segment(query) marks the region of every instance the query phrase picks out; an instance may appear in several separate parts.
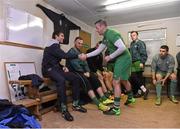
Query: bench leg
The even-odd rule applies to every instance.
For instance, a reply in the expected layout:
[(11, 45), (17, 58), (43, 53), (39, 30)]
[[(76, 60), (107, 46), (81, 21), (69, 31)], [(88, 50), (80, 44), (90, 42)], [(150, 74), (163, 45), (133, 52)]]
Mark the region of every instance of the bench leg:
[(39, 105), (36, 105), (35, 108), (35, 113), (37, 117), (39, 120), (40, 122), (42, 119), (42, 114), (41, 116)]
[(33, 114), (34, 115), (38, 118), (39, 122), (40, 121), (42, 120), (42, 116), (40, 112), (39, 104), (37, 105), (35, 105), (30, 108), (29, 108)]

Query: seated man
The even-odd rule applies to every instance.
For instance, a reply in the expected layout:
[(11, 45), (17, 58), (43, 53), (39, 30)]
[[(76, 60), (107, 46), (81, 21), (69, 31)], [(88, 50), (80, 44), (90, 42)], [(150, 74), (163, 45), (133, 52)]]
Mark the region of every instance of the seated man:
[(80, 89), (79, 86), (80, 85), (79, 78), (73, 73), (68, 71), (68, 69), (59, 63), (61, 60), (62, 59), (67, 59), (72, 58), (70, 59), (81, 57), (81, 56), (77, 54), (73, 54), (75, 55), (65, 53), (60, 47), (60, 43), (63, 43), (64, 38), (64, 34), (63, 33), (59, 31), (54, 31), (52, 37), (52, 45), (49, 46), (45, 48), (43, 56), (42, 65), (42, 70), (43, 76), (48, 77), (54, 81), (55, 81), (57, 89), (59, 105), (61, 106), (62, 117), (68, 121), (73, 121), (73, 117), (68, 111), (66, 99), (67, 99), (66, 94), (66, 90), (65, 81), (67, 80), (71, 82), (72, 83), (73, 101), (73, 110), (83, 112), (87, 112), (87, 110), (78, 104), (79, 98)]
[(173, 56), (168, 53), (169, 49), (167, 45), (162, 45), (160, 48), (160, 53), (154, 56), (152, 62), (152, 75), (153, 83), (156, 87), (157, 98), (156, 99), (155, 104), (157, 105), (161, 105), (161, 92), (162, 88), (167, 80), (168, 79), (170, 79), (170, 100), (174, 103), (178, 103), (174, 95), (177, 83), (176, 78), (176, 76), (174, 72), (175, 61)]
[[(103, 68), (103, 54), (101, 53), (98, 55), (87, 59), (87, 62), (91, 72), (93, 72), (97, 74), (102, 86), (103, 91), (106, 97), (111, 98), (112, 98), (113, 93), (112, 82), (113, 73), (104, 69)], [(88, 53), (89, 53), (97, 49), (99, 45), (99, 43), (100, 45), (102, 41), (99, 41), (96, 45), (96, 47), (88, 49), (87, 52)]]
[[(96, 75), (91, 72), (90, 71), (88, 65), (86, 61), (82, 61), (79, 59), (72, 59), (67, 61), (67, 65), (70, 70), (71, 71), (75, 72), (80, 78), (81, 80), (84, 84), (85, 87), (86, 85), (85, 92), (86, 90), (89, 96), (98, 107), (100, 110), (105, 111), (109, 110), (109, 107), (104, 105), (106, 105), (112, 103), (113, 103), (113, 101), (109, 99), (106, 98), (102, 90), (101, 84)], [(74, 41), (75, 45), (75, 46), (68, 51), (68, 53), (74, 55), (81, 54), (80, 49), (82, 47), (83, 43), (83, 39), (80, 37), (76, 37)], [(93, 90), (94, 88), (100, 96), (102, 101), (102, 103), (99, 102), (99, 101), (96, 97)]]

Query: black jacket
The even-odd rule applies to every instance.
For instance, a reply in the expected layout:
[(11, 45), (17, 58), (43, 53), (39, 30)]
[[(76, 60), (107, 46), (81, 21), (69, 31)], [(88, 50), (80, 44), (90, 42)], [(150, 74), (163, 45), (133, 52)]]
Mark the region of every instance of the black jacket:
[[(87, 58), (88, 65), (90, 69), (91, 72), (96, 72), (98, 70), (103, 71), (103, 56), (101, 52), (99, 55), (93, 57)], [(97, 49), (95, 48), (91, 48), (87, 50), (87, 53), (89, 53)]]
[(27, 75), (21, 76), (17, 79), (20, 80), (32, 80), (32, 86), (34, 86), (38, 88), (39, 88), (39, 87), (44, 81), (41, 77), (35, 74), (29, 74)]
[(65, 53), (60, 47), (60, 44), (56, 43), (55, 43), (50, 46), (45, 48), (44, 50), (42, 64), (42, 72), (45, 77), (46, 75), (46, 74), (48, 70), (48, 69), (53, 68), (54, 68), (58, 67), (63, 68), (63, 64), (62, 66), (59, 62), (62, 60), (60, 59), (71, 59), (78, 58), (78, 55), (73, 55), (69, 53)]
[(64, 44), (68, 44), (69, 42), (69, 38), (70, 30), (75, 30), (80, 29), (78, 30), (82, 29), (80, 27), (76, 25), (65, 17), (63, 14), (59, 14), (54, 12), (51, 10), (46, 8), (39, 4), (37, 4), (37, 8), (38, 6), (48, 17), (53, 23), (54, 25), (54, 31), (61, 31), (63, 32), (65, 37), (64, 42)]

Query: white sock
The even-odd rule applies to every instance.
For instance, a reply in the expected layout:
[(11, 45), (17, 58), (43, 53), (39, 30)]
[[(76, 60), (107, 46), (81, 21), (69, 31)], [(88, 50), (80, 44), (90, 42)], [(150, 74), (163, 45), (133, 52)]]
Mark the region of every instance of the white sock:
[(138, 94), (142, 95), (140, 94), (142, 94), (142, 90), (139, 89), (138, 92)]
[(143, 85), (139, 88), (141, 88), (143, 92), (146, 92), (146, 89), (144, 85)]

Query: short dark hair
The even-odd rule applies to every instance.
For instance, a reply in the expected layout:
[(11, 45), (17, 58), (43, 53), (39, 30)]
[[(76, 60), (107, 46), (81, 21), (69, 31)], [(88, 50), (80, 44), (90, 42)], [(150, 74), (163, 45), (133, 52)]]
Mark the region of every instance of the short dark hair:
[(167, 53), (169, 51), (169, 47), (167, 45), (163, 45), (159, 48), (164, 49), (166, 49)]
[(129, 33), (133, 34), (131, 33), (136, 33), (138, 36), (138, 31), (132, 31)]
[(102, 24), (106, 26), (107, 26), (107, 22), (104, 20), (101, 19), (99, 20), (94, 23), (95, 25), (98, 24)]
[(82, 37), (78, 36), (79, 37), (76, 37), (74, 41), (79, 40), (77, 39), (82, 40), (83, 40)]
[(58, 30), (59, 31), (54, 31), (52, 35), (52, 38), (55, 39), (56, 37), (54, 36), (59, 36), (61, 33), (64, 34), (62, 31)]

